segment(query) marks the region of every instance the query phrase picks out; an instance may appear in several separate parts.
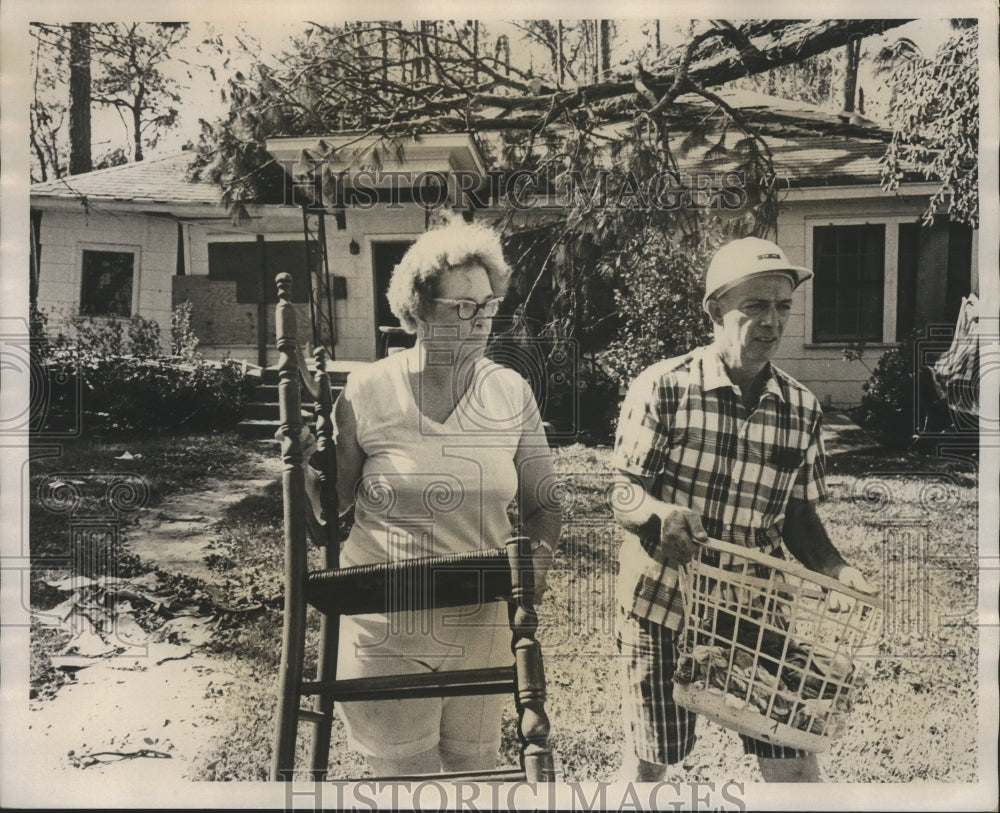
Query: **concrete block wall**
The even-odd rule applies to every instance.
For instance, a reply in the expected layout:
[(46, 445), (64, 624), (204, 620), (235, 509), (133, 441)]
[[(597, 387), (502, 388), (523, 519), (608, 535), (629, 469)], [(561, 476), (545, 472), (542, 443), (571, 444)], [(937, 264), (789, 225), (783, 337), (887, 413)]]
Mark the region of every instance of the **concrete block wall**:
[[(338, 359), (365, 361), (375, 360), (377, 354), (376, 341), (374, 273), (372, 254), (372, 242), (414, 240), (425, 231), (425, 210), (416, 205), (410, 204), (401, 209), (389, 209), (385, 204), (369, 210), (348, 210), (346, 214), (346, 229), (338, 231), (333, 218), (327, 218), (327, 241), (331, 274), (346, 277), (347, 298), (335, 301), (335, 316), (338, 335), (336, 349)], [(356, 241), (360, 249), (358, 255), (351, 255), (349, 248), (352, 240)]]
[[(413, 205), (394, 210), (382, 205), (369, 210), (349, 209), (346, 214), (346, 229), (338, 230), (334, 216), (327, 216), (325, 223), (330, 275), (345, 277), (347, 298), (334, 300), (336, 342), (334, 348), (337, 360), (370, 362), (376, 358), (374, 274), (371, 245), (380, 240), (413, 240), (425, 230), (424, 209)], [(229, 357), (257, 362), (256, 305), (236, 302), (235, 282), (209, 281), (209, 243), (227, 241), (254, 242), (256, 234), (210, 228), (206, 225), (188, 228), (187, 237), (189, 262), (187, 276), (174, 278), (173, 299), (174, 305), (188, 298), (192, 303), (192, 325), (200, 340), (199, 351), (210, 357)], [(303, 240), (301, 210), (289, 207), (275, 207), (261, 212), (255, 227), (263, 233), (266, 241)], [(308, 304), (297, 302), (300, 342), (311, 340)], [(267, 330), (269, 363), (275, 362), (273, 305), (269, 305)], [(359, 254), (350, 254), (351, 240), (358, 244)], [(311, 226), (315, 235), (317, 220), (310, 217)]]

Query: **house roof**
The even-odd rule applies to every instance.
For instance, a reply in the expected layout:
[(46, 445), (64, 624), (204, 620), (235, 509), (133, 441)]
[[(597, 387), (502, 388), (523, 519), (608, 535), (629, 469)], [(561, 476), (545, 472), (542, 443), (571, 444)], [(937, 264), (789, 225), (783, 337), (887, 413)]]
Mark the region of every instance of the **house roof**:
[[(720, 98), (737, 108), (748, 123), (754, 125), (764, 118), (767, 122), (764, 139), (772, 153), (775, 170), (781, 180), (791, 187), (806, 187), (844, 185), (878, 185), (881, 179), (880, 160), (886, 151), (886, 142), (892, 133), (865, 119), (865, 124), (849, 124), (844, 114), (827, 113), (806, 103), (749, 91), (726, 90), (719, 93)], [(705, 144), (680, 158), (681, 165), (689, 171), (705, 168), (722, 170), (734, 162), (731, 157), (705, 158), (710, 144)], [(729, 127), (724, 143), (730, 149), (744, 135)], [(707, 110), (707, 103), (699, 97), (694, 105), (703, 111)], [(711, 144), (718, 139), (717, 133), (706, 135)], [(810, 128), (818, 125), (823, 128), (824, 134), (819, 134)], [(693, 98), (686, 96), (679, 99), (682, 103)], [(914, 167), (904, 167), (912, 173)]]
[[(884, 142), (839, 136), (806, 136), (776, 137), (768, 135), (763, 139), (771, 151), (774, 169), (781, 185), (795, 188), (826, 186), (879, 185), (880, 181), (880, 160), (886, 149)], [(738, 154), (734, 150), (736, 143), (745, 137), (741, 132), (726, 133), (725, 146), (731, 152), (713, 157), (707, 154), (719, 137), (709, 135), (708, 142), (693, 148), (678, 157), (679, 170), (686, 173), (709, 172), (726, 172), (736, 167)]]
[[(788, 188), (843, 186), (878, 186), (880, 179), (879, 161), (885, 150), (886, 131), (874, 126), (860, 127), (844, 123), (841, 116), (820, 111), (808, 104), (752, 92), (727, 90), (718, 94), (727, 102), (740, 110), (752, 125), (761, 116), (768, 121), (765, 139), (772, 152), (779, 181)], [(196, 155), (192, 151), (183, 151), (146, 160), (31, 185), (31, 202), (85, 200), (115, 201), (138, 207), (150, 205), (220, 206), (220, 186), (208, 180), (191, 181), (187, 172)], [(425, 137), (420, 149), (441, 152), (433, 157), (453, 166), (483, 164), (468, 135), (456, 134)], [(680, 169), (689, 173), (701, 171), (725, 171), (736, 164), (732, 155), (706, 155), (719, 134), (708, 133), (705, 141), (679, 156)], [(313, 148), (323, 155), (345, 138), (339, 133), (323, 137), (268, 140), (268, 148), (285, 158), (300, 157)], [(698, 97), (679, 97), (672, 116), (675, 133), (711, 117), (714, 105)], [(729, 149), (744, 135), (729, 127), (724, 144)], [(471, 156), (456, 164), (453, 154), (459, 147)], [(809, 127), (820, 122), (827, 134), (819, 135)], [(478, 136), (488, 142), (497, 135)]]
[(209, 181), (190, 181), (187, 176), (188, 169), (195, 157), (195, 152), (184, 151), (131, 163), (35, 184), (30, 187), (30, 194), (33, 200), (46, 198), (59, 199), (85, 198), (89, 200), (117, 201), (141, 204), (145, 203), (186, 204), (217, 206), (220, 202), (220, 187)]
[(853, 140), (838, 136), (829, 136), (812, 139), (807, 145), (797, 141), (767, 139), (771, 148), (777, 173), (794, 186), (851, 185), (879, 183), (881, 176), (880, 160), (885, 152), (886, 146), (883, 142)]

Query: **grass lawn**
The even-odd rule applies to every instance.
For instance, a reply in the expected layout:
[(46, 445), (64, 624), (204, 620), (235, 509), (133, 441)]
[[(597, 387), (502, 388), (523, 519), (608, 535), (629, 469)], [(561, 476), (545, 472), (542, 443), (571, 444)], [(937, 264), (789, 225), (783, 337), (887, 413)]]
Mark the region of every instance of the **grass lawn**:
[[(831, 494), (819, 511), (840, 551), (883, 591), (883, 638), (864, 658), (869, 680), (859, 696), (847, 733), (820, 759), (825, 780), (846, 782), (973, 781), (977, 773), (977, 480), (975, 470), (954, 462), (884, 455), (833, 458), (828, 477)], [(547, 708), (552, 724), (551, 744), (564, 780), (612, 779), (621, 762), (620, 695), (614, 633), (614, 582), (620, 537), (610, 518), (608, 448), (576, 445), (556, 450), (556, 463), (565, 483), (563, 542), (538, 614), (549, 690)], [(257, 611), (219, 616), (219, 625), (207, 649), (228, 660), (243, 679), (231, 693), (214, 742), (196, 761), (195, 780), (261, 780), (267, 778), (280, 647), (281, 501), (278, 482), (227, 508), (213, 531), (213, 552), (206, 561), (217, 577), (212, 589), (231, 605), (258, 601)], [(251, 452), (231, 436), (136, 441), (127, 469), (148, 480), (150, 506), (175, 490), (194, 486), (211, 464), (214, 476), (238, 475)], [(696, 748), (670, 779), (760, 781), (755, 762), (743, 755), (736, 734), (702, 719)], [(32, 468), (33, 482), (59, 471), (113, 470), (119, 464), (108, 445), (70, 445), (61, 459), (40, 458)], [(45, 573), (44, 559), (60, 548), (58, 520), (39, 508), (31, 544), (40, 575)], [(334, 729), (330, 776), (358, 778), (368, 773), (364, 761), (347, 750), (339, 720)], [(516, 745), (513, 709), (504, 717), (504, 761), (513, 761)], [(53, 643), (41, 633), (33, 641), (41, 662)], [(40, 668), (32, 680), (52, 688), (52, 677)], [(41, 589), (33, 598), (42, 607), (49, 598)], [(141, 573), (142, 562), (129, 565)]]

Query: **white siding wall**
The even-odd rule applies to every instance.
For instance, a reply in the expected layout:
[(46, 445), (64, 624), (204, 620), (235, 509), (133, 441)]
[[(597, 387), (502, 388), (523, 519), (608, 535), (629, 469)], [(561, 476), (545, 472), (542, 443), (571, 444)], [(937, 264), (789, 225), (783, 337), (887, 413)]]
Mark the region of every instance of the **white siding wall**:
[[(331, 273), (346, 277), (348, 299), (335, 301), (335, 310), (338, 339), (337, 347), (338, 359), (371, 361), (376, 358), (374, 269), (372, 255), (372, 241), (413, 240), (425, 231), (425, 214), (423, 208), (410, 204), (399, 210), (390, 210), (383, 204), (369, 211), (347, 211), (347, 229), (338, 232), (331, 218), (326, 222)], [(353, 238), (360, 246), (359, 255), (350, 255), (349, 244)]]
[(132, 312), (155, 321), (160, 325), (162, 338), (168, 342), (171, 308), (171, 279), (176, 271), (177, 227), (172, 220), (125, 214), (91, 213), (46, 210), (42, 216), (41, 229), (41, 267), (38, 299), (40, 308), (49, 315), (49, 326), (53, 333), (67, 329), (67, 320), (79, 313), (81, 286), (82, 253), (84, 249), (119, 251), (134, 250), (136, 255), (133, 282)]
[(870, 377), (869, 367), (874, 368), (885, 349), (894, 345), (896, 294), (896, 231), (898, 222), (914, 222), (926, 206), (926, 199), (880, 196), (849, 200), (798, 201), (784, 203), (780, 210), (777, 228), (777, 241), (787, 254), (791, 263), (812, 267), (810, 230), (815, 226), (873, 222), (886, 222), (885, 310), (883, 344), (868, 344), (864, 351), (864, 362), (843, 360), (843, 343), (818, 345), (811, 342), (811, 282), (804, 283), (796, 292), (792, 311), (775, 364), (810, 388), (825, 405), (845, 407), (859, 404), (863, 394), (862, 386)]

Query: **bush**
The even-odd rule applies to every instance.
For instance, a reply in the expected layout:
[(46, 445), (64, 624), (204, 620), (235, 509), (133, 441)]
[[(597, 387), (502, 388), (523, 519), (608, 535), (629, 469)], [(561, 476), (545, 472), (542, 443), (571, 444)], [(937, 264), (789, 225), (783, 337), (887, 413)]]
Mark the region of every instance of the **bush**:
[(84, 380), (84, 407), (87, 412), (104, 415), (110, 425), (129, 429), (154, 430), (183, 428), (192, 431), (232, 427), (239, 421), (251, 386), (239, 369), (230, 363), (216, 367), (204, 361), (191, 362), (170, 358), (153, 359), (119, 358), (80, 364), (78, 371)]
[[(61, 334), (53, 341), (50, 363), (58, 374), (80, 380), (83, 413), (111, 427), (133, 430), (154, 431), (182, 429), (194, 431), (229, 428), (239, 422), (246, 402), (253, 391), (253, 384), (236, 364), (209, 362), (197, 355), (189, 338), (173, 344), (183, 352), (177, 356), (166, 355), (162, 350), (159, 326), (153, 321), (136, 316), (125, 324), (121, 320), (78, 317), (71, 321), (76, 335), (71, 338)], [(74, 404), (54, 404), (56, 408), (75, 408)]]
[[(884, 352), (863, 388), (864, 393), (860, 406), (854, 411), (853, 418), (864, 428), (876, 434), (883, 443), (892, 448), (903, 448), (912, 444), (923, 433), (942, 431), (951, 424), (948, 408), (935, 391), (927, 369), (918, 369), (918, 355), (917, 343), (921, 336), (920, 331), (914, 331), (900, 344)], [(863, 349), (848, 348), (845, 352), (845, 357), (852, 360), (862, 359)]]
[(591, 358), (582, 364), (578, 384), (579, 410), (577, 421), (578, 436), (575, 440), (590, 445), (597, 444), (608, 445), (613, 444), (620, 406), (620, 386), (617, 378), (611, 375), (595, 360)]
[(913, 407), (913, 376), (912, 353), (907, 353), (904, 344), (885, 351), (874, 369), (870, 378), (863, 386), (864, 396), (854, 416), (862, 426), (878, 435), (883, 442), (896, 447), (905, 446), (914, 434)]
[(195, 359), (198, 355), (196, 351), (199, 340), (191, 326), (191, 318), (192, 306), (190, 302), (186, 300), (174, 308), (171, 315), (171, 353), (175, 356), (187, 359)]
[(517, 371), (529, 384), (543, 419), (563, 439), (577, 441), (610, 442), (613, 438), (614, 421), (617, 417), (618, 385), (591, 357), (582, 357), (576, 341), (562, 341), (551, 336), (531, 336), (523, 326), (517, 330), (491, 336), (488, 355), (494, 362)]
[(616, 269), (620, 284), (614, 295), (621, 322), (619, 334), (602, 357), (602, 362), (626, 385), (641, 371), (657, 361), (682, 354), (711, 341), (712, 333), (710, 323), (701, 306), (703, 291), (702, 270), (706, 267), (709, 256), (707, 251), (680, 250), (670, 245), (661, 232), (651, 230), (636, 238), (624, 254), (630, 257), (629, 265)]
[(33, 301), (29, 307), (29, 338), (32, 357), (39, 362), (44, 362), (50, 357), (53, 349), (48, 334), (48, 315), (38, 308)]
[[(138, 315), (132, 316), (127, 322), (114, 318), (105, 318), (79, 315), (71, 318), (72, 336), (60, 332), (51, 343), (51, 350), (62, 355), (74, 355), (82, 359), (107, 359), (123, 357), (150, 358), (164, 358), (160, 335), (160, 328), (157, 322)], [(42, 330), (47, 324), (47, 317), (43, 315)]]

